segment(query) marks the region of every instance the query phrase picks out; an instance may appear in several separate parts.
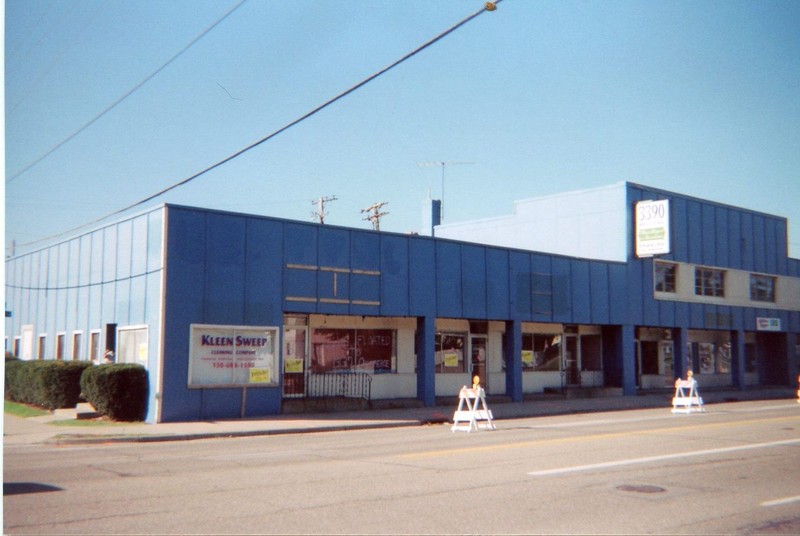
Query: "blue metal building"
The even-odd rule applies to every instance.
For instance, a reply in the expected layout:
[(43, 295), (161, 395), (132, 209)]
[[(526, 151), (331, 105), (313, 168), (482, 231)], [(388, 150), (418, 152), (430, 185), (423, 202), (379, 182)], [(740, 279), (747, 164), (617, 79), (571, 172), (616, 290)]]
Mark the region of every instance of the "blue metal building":
[[(89, 359), (100, 362), (106, 353), (118, 362), (139, 362), (150, 370), (149, 423), (261, 416), (282, 413), (287, 400), (322, 395), (366, 396), (376, 399), (415, 399), (432, 406), (438, 396), (452, 397), (477, 374), (490, 394), (505, 395), (514, 401), (546, 389), (603, 388), (634, 396), (639, 389), (666, 388), (691, 368), (702, 385), (726, 385), (744, 389), (757, 385), (791, 385), (797, 375), (800, 343), (800, 261), (788, 257), (786, 219), (624, 182), (617, 221), (606, 230), (623, 242), (622, 259), (596, 259), (450, 239), (370, 231), (165, 204), (42, 249), (6, 260), (6, 350), (24, 359)], [(658, 217), (651, 228), (641, 224), (650, 211)]]

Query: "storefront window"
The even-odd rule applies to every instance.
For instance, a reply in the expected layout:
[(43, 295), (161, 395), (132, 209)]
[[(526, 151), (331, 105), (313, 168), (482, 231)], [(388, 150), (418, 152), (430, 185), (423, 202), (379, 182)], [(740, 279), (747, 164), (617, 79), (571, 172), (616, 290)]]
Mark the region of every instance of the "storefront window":
[(468, 372), (467, 367), (468, 366), (464, 356), (466, 348), (466, 335), (462, 333), (436, 333), (436, 352), (435, 359), (437, 373), (461, 373)]
[(561, 334), (523, 334), (522, 349), (522, 365), (524, 371), (559, 371), (559, 362), (561, 343)]
[(312, 331), (311, 372), (316, 373), (332, 373), (355, 372), (386, 373), (395, 371), (395, 331), (379, 329), (337, 329), (319, 328)]

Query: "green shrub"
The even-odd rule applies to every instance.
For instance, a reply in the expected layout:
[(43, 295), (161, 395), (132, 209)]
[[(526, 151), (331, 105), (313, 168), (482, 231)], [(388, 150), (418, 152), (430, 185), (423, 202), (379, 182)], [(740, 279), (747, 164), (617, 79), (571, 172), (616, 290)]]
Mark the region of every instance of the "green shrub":
[(7, 360), (5, 364), (6, 398), (13, 401), (36, 405), (51, 410), (61, 408), (75, 407), (79, 399), (80, 393), (80, 379), (83, 371), (93, 364), (85, 361), (31, 361)]
[(147, 410), (149, 385), (147, 371), (143, 366), (131, 364), (109, 364), (92, 367), (85, 370), (80, 380), (81, 389), (87, 401), (91, 403), (98, 412), (118, 421), (137, 421), (144, 420)]
[(25, 362), (14, 359), (6, 359), (5, 364), (5, 369), (4, 373), (5, 379), (5, 398), (12, 401), (21, 402), (19, 382), (18, 377)]

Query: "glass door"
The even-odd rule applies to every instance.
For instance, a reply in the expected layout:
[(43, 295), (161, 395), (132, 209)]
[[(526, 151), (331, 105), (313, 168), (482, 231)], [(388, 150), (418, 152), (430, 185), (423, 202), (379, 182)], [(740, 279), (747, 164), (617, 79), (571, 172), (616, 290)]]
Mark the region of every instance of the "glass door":
[(487, 336), (471, 336), (471, 371), (473, 378), (475, 375), (479, 376), (481, 386), (486, 389), (488, 382), (486, 363)]
[(581, 384), (580, 371), (578, 337), (575, 335), (566, 335), (564, 338), (565, 340), (563, 357), (565, 377), (567, 386), (576, 386)]
[(304, 327), (284, 327), (283, 338), (283, 396), (286, 398), (297, 398), (305, 396), (306, 341), (306, 335), (307, 329)]

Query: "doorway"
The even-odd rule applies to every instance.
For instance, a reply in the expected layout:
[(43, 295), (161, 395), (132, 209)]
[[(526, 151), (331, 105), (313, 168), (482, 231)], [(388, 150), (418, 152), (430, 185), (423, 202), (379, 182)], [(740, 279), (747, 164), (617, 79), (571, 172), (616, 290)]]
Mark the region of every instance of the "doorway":
[(565, 335), (564, 339), (563, 358), (565, 379), (567, 386), (579, 386), (581, 383), (579, 356), (578, 335)]
[(484, 335), (473, 335), (470, 340), (471, 344), (471, 364), (472, 376), (479, 376), (481, 385), (486, 389), (488, 385), (487, 369), (486, 364), (487, 337)]

